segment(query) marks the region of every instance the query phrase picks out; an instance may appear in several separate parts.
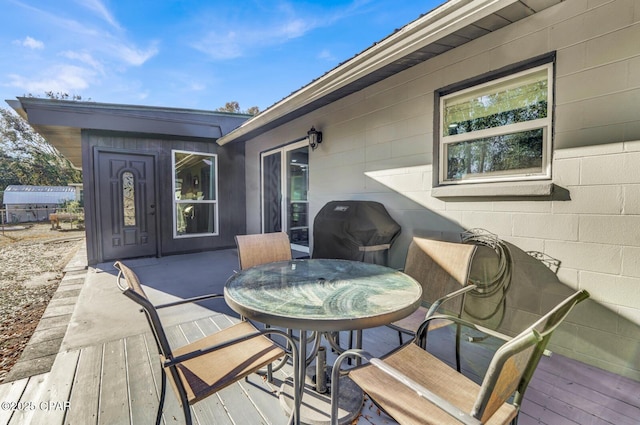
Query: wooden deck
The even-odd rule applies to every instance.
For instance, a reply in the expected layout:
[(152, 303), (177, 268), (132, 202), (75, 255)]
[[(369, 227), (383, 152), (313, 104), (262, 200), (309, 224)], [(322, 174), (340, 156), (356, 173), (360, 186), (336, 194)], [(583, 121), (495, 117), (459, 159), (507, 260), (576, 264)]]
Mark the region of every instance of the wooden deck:
[[(153, 424), (157, 407), (160, 370), (154, 343), (150, 332), (58, 354), (51, 372), (0, 385), (0, 424), (18, 425), (31, 424), (55, 425), (62, 424)], [(546, 424), (551, 425), (578, 424), (593, 424), (638, 425), (640, 416), (640, 383), (578, 363), (557, 354), (543, 359), (530, 386), (519, 420), (520, 425)], [(285, 424), (287, 419), (277, 397), (278, 388), (288, 371), (277, 372), (273, 385), (255, 374), (194, 406), (194, 422), (200, 424)], [(227, 326), (235, 320), (223, 314), (217, 315), (171, 327), (168, 332), (172, 344), (181, 345)], [(383, 353), (397, 344), (397, 334), (387, 327), (365, 331), (365, 347)], [(480, 343), (463, 348), (470, 354), (464, 364), (465, 372), (471, 375), (483, 367), (488, 357), (486, 344)], [(183, 415), (173, 391), (168, 387), (164, 416), (164, 424), (183, 424)], [(362, 425), (395, 423), (369, 404), (365, 405), (357, 424)], [(429, 342), (439, 356), (448, 356), (446, 350), (437, 348), (446, 346), (449, 335), (434, 335)]]

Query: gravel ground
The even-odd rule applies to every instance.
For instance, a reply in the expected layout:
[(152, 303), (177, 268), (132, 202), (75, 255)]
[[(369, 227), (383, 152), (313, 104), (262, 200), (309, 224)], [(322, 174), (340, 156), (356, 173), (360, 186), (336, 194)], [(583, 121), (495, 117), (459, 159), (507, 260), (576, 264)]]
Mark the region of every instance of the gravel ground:
[(81, 245), (84, 235), (82, 231), (52, 231), (49, 222), (11, 227), (0, 228), (0, 383), (19, 358), (63, 276), (62, 270)]

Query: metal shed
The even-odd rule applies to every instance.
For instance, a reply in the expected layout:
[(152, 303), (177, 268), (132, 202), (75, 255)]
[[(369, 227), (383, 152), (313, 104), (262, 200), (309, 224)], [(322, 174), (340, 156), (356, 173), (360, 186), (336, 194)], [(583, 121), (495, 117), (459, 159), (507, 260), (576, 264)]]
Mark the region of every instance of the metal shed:
[(19, 185), (10, 185), (5, 188), (3, 200), (6, 209), (5, 222), (9, 223), (22, 222), (43, 221), (48, 220), (49, 214), (53, 212), (66, 201), (71, 201), (76, 199), (76, 188), (71, 186), (41, 186)]

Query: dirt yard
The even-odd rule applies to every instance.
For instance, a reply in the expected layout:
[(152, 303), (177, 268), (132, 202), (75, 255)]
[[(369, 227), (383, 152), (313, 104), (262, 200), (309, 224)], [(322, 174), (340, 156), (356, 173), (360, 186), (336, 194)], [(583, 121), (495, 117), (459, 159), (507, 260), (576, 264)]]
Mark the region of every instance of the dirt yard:
[(0, 228), (0, 383), (19, 358), (63, 276), (62, 270), (83, 243), (84, 231), (52, 231), (49, 222)]

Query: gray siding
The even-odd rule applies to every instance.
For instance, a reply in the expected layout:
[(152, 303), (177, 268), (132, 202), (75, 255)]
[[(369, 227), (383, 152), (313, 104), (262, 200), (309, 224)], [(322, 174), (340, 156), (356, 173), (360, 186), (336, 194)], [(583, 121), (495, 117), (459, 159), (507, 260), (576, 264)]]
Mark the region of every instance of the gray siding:
[[(201, 139), (197, 140), (189, 140), (173, 138), (161, 138), (148, 135), (123, 134), (116, 132), (99, 132), (83, 130), (83, 178), (84, 184), (88, 264), (95, 264), (104, 260), (99, 255), (95, 206), (96, 202), (95, 182), (94, 169), (94, 148), (113, 149), (119, 152), (152, 153), (157, 155), (157, 178), (159, 229), (158, 235), (160, 256), (215, 249), (235, 247), (234, 235), (246, 232), (245, 214), (244, 177), (244, 144), (234, 144), (223, 147), (218, 146), (215, 142)], [(173, 239), (172, 169), (171, 156), (172, 149), (218, 154), (219, 204), (219, 236)]]

